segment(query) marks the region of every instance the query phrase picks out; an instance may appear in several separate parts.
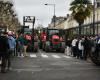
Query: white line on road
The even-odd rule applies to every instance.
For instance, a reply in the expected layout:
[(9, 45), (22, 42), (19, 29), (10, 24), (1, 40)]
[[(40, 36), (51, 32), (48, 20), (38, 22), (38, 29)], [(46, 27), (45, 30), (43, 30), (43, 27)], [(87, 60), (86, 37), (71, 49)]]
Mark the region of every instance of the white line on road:
[(55, 58), (62, 58), (57, 55), (51, 55)]
[(30, 72), (38, 71), (42, 71), (42, 69), (41, 68), (38, 68), (34, 69), (12, 69), (12, 71), (17, 71), (19, 73), (23, 71), (32, 71)]
[(72, 58), (69, 56), (62, 56), (66, 58)]
[(42, 54), (40, 55), (44, 58), (48, 58), (48, 56), (46, 55)]
[(41, 57), (46, 58), (48, 58), (48, 56), (44, 54), (39, 50), (39, 52), (41, 55)]
[(37, 57), (36, 54), (30, 54), (30, 57)]

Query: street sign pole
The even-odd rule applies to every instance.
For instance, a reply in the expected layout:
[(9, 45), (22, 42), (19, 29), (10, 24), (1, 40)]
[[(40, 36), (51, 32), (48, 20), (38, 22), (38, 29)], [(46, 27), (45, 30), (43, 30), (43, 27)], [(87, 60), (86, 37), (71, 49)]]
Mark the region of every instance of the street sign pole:
[(28, 23), (32, 23), (33, 25), (32, 32), (34, 30), (35, 18), (35, 16), (23, 16), (23, 30), (26, 22)]

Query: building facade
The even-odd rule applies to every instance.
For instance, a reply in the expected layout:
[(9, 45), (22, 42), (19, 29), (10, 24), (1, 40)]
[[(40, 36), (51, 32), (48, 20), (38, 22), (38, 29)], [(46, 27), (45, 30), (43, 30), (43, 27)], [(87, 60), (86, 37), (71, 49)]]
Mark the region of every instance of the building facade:
[[(81, 29), (83, 35), (84, 34), (93, 34), (93, 26), (95, 27), (95, 34), (100, 34), (100, 6), (98, 6), (95, 10), (95, 20), (94, 24), (96, 25), (93, 25), (93, 15), (93, 11), (90, 16), (91, 17), (89, 17), (85, 20), (83, 25), (82, 26), (82, 31)], [(78, 33), (74, 31), (79, 31), (78, 27), (77, 29), (75, 28), (79, 26), (78, 25), (78, 24), (73, 18), (70, 14), (69, 16), (63, 18), (67, 18), (63, 20), (62, 20), (58, 18), (58, 19), (55, 24), (56, 24), (55, 28), (62, 29), (68, 29), (73, 28), (72, 32), (74, 33)], [(53, 28), (54, 26), (54, 24), (52, 23), (48, 25), (50, 26), (48, 27)]]

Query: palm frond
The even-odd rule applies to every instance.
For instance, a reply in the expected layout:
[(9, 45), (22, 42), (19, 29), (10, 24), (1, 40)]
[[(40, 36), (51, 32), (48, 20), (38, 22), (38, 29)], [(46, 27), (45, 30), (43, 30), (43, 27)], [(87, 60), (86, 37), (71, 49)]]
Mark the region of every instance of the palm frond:
[(93, 7), (90, 0), (75, 0), (69, 5), (71, 5), (70, 10), (71, 11), (72, 11), (73, 18), (79, 23), (83, 23), (86, 18), (89, 17), (90, 13), (91, 15), (91, 9), (92, 11)]

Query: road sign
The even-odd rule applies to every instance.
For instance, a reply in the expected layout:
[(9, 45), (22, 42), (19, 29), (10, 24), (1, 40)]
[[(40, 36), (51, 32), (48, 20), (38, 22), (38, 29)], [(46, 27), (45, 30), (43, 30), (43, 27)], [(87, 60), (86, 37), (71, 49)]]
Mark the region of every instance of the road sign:
[(32, 22), (30, 23), (34, 22), (35, 16), (24, 16), (24, 22)]
[(23, 28), (29, 28), (29, 26), (23, 26)]

